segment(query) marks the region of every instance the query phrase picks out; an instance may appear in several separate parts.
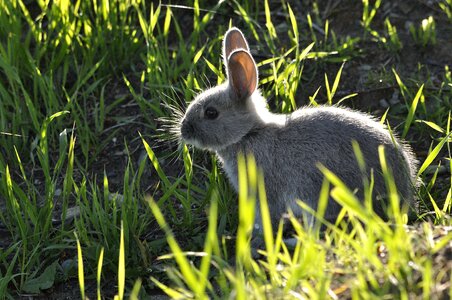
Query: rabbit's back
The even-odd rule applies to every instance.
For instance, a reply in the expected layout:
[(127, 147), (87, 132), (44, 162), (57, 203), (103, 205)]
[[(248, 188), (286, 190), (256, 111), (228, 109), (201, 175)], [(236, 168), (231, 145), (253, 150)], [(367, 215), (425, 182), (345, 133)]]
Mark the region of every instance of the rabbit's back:
[[(289, 115), (275, 115), (275, 118), (285, 118), (284, 126), (279, 122), (270, 122), (254, 129), (239, 143), (233, 146), (235, 151), (226, 151), (228, 155), (236, 155), (240, 151), (247, 153), (252, 152), (258, 164), (263, 170), (266, 183), (267, 195), (271, 202), (272, 215), (276, 216), (282, 213), (290, 206), (295, 211), (299, 209), (295, 202), (298, 198), (308, 203), (311, 207), (316, 208), (323, 177), (318, 167), (320, 163), (333, 172), (353, 190), (357, 188), (358, 196), (362, 197), (363, 185), (363, 175), (360, 170), (352, 146), (352, 141), (357, 141), (365, 160), (367, 169), (366, 176), (373, 170), (375, 184), (374, 189), (374, 195), (385, 195), (386, 191), (384, 179), (381, 175), (381, 168), (378, 153), (378, 145), (384, 145), (386, 159), (391, 169), (402, 199), (411, 202), (413, 198), (412, 191), (415, 166), (416, 161), (410, 151), (396, 139), (394, 144), (390, 134), (383, 126), (365, 114), (347, 109), (335, 107), (322, 107), (300, 109)], [(335, 217), (340, 209), (334, 201), (330, 201), (327, 209), (326, 216)], [(237, 166), (225, 164), (225, 169), (233, 183), (237, 187), (236, 174), (229, 174), (235, 170)], [(384, 215), (382, 203), (375, 203), (374, 208), (378, 214)], [(224, 161), (229, 162), (234, 161), (233, 157), (225, 157)], [(222, 158), (221, 151), (218, 157)]]

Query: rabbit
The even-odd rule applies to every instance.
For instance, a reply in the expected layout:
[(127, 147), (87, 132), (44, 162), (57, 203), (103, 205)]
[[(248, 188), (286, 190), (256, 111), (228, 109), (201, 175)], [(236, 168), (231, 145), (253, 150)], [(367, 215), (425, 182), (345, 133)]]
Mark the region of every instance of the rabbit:
[[(372, 169), (374, 174), (373, 209), (379, 215), (385, 217), (385, 203), (378, 201), (376, 195), (385, 196), (386, 189), (378, 154), (378, 145), (384, 145), (387, 163), (392, 171), (402, 201), (410, 207), (414, 207), (414, 190), (416, 183), (417, 160), (409, 146), (390, 134), (386, 128), (370, 115), (347, 108), (332, 106), (303, 107), (289, 114), (276, 114), (269, 111), (266, 101), (257, 88), (258, 82), (258, 70), (244, 35), (238, 28), (233, 27), (226, 32), (223, 41), (223, 56), (227, 79), (224, 83), (200, 93), (188, 106), (184, 115), (180, 121), (180, 136), (183, 142), (215, 153), (233, 187), (238, 191), (237, 157), (239, 153), (254, 155), (256, 163), (263, 172), (270, 213), (273, 225), (277, 225), (281, 217), (290, 209), (296, 217), (304, 217), (301, 209), (297, 203), (298, 199), (302, 200), (312, 208), (316, 209), (324, 176), (317, 166), (323, 165), (338, 176), (350, 189), (357, 190), (357, 196), (363, 198), (363, 178), (352, 145), (352, 141), (357, 141), (365, 160), (368, 176)], [(324, 217), (328, 220), (335, 220), (341, 208), (330, 196)], [(262, 226), (258, 209), (256, 209), (255, 231), (261, 232)]]

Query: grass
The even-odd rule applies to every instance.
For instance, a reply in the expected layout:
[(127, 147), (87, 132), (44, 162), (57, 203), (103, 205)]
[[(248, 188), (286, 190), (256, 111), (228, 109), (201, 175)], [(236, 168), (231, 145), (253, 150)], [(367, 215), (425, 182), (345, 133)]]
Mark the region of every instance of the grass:
[[(323, 7), (320, 1), (298, 4), (291, 1), (238, 1), (222, 2), (194, 0), (184, 5), (170, 5), (138, 0), (48, 1), (10, 0), (0, 4), (0, 298), (12, 299), (21, 294), (48, 295), (62, 284), (74, 282), (72, 297), (141, 299), (158, 291), (179, 298), (305, 297), (310, 299), (339, 298), (434, 298), (451, 297), (451, 267), (447, 257), (452, 237), (450, 229), (451, 190), (450, 112), (452, 105), (452, 77), (448, 65), (427, 64), (420, 58), (407, 66), (403, 54), (413, 47), (429, 57), (452, 35), (443, 24), (450, 24), (450, 1), (441, 1), (436, 9), (414, 21), (410, 31), (381, 11), (385, 4), (365, 2), (355, 10), (358, 28), (344, 34), (337, 23), (337, 7)], [(240, 27), (249, 38), (252, 51), (257, 51), (261, 90), (274, 111), (291, 112), (303, 104), (331, 104), (354, 105), (366, 109), (359, 94), (384, 87), (401, 96), (384, 112), (384, 122), (416, 148), (420, 162), (419, 176), (424, 182), (419, 191), (420, 210), (416, 221), (409, 226), (395, 195), (391, 199), (391, 223), (383, 222), (328, 170), (319, 206), (325, 205), (328, 187), (332, 187), (332, 197), (345, 207), (336, 225), (322, 220), (322, 209), (315, 213), (318, 221), (311, 230), (291, 216), (295, 242), (290, 245), (283, 237), (283, 227), (271, 228), (261, 176), (250, 158), (242, 158), (238, 200), (213, 157), (185, 146), (177, 148), (172, 132), (160, 131), (199, 91), (222, 82), (225, 78), (220, 55), (222, 35), (231, 24)], [(260, 197), (264, 228), (265, 246), (258, 260), (250, 253), (249, 241), (257, 193)], [(356, 76), (357, 65), (372, 65), (366, 81)], [(385, 63), (371, 61), (373, 52), (382, 53)], [(389, 192), (395, 190), (389, 171), (386, 175)], [(327, 231), (320, 233), (321, 224)]]

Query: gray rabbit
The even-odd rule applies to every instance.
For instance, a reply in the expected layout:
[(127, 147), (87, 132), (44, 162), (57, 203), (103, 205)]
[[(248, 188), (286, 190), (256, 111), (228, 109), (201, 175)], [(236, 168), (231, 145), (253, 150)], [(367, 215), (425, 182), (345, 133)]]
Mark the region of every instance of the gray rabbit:
[[(376, 195), (385, 196), (386, 189), (378, 155), (378, 145), (384, 145), (387, 163), (392, 171), (402, 201), (414, 208), (414, 190), (417, 162), (409, 146), (392, 137), (386, 128), (370, 116), (350, 109), (326, 106), (301, 108), (290, 114), (274, 114), (267, 109), (266, 102), (257, 88), (258, 80), (258, 70), (242, 32), (236, 28), (232, 28), (226, 32), (223, 42), (223, 56), (228, 80), (224, 83), (201, 93), (192, 101), (180, 122), (180, 132), (183, 142), (215, 152), (234, 188), (238, 189), (237, 168), (237, 154), (242, 153), (252, 153), (258, 166), (263, 170), (272, 223), (276, 224), (289, 207), (296, 216), (302, 216), (302, 212), (295, 200), (300, 199), (316, 209), (323, 178), (317, 165), (321, 164), (333, 172), (362, 198), (363, 192), (363, 178), (352, 147), (352, 141), (357, 141), (365, 159), (368, 174), (373, 170), (374, 176), (374, 211), (384, 217), (386, 205)], [(330, 198), (325, 215), (325, 219), (334, 220), (340, 211), (340, 206)], [(257, 209), (256, 228), (261, 228), (259, 212)]]

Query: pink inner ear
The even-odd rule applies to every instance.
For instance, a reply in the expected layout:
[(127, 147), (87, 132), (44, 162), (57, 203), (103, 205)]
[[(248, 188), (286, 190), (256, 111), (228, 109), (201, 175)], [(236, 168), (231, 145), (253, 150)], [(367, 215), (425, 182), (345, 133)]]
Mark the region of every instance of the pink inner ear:
[(257, 86), (257, 69), (255, 63), (248, 51), (241, 50), (237, 50), (231, 54), (228, 60), (228, 67), (230, 83), (231, 84), (239, 99), (243, 99), (249, 97), (255, 90)]
[(238, 77), (233, 79), (236, 92), (239, 98), (243, 98), (248, 96), (248, 92), (247, 79), (243, 73), (242, 74), (238, 74), (237, 76)]

